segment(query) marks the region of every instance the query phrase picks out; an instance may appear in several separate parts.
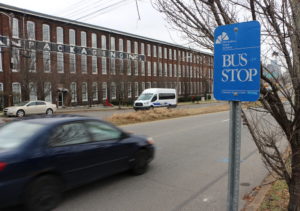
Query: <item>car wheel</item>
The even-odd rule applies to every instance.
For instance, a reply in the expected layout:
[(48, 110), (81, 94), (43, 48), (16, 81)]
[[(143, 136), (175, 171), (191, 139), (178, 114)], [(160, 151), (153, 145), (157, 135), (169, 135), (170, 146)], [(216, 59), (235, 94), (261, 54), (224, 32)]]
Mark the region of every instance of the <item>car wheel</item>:
[(46, 114), (48, 115), (52, 115), (53, 114), (53, 110), (49, 108), (49, 109), (46, 110)]
[(132, 169), (132, 173), (135, 175), (140, 175), (146, 172), (148, 167), (148, 152), (145, 150), (139, 150), (135, 155), (135, 159), (134, 164)]
[(49, 211), (54, 209), (59, 203), (62, 197), (62, 185), (60, 181), (60, 180), (55, 177), (51, 176), (42, 176), (33, 181), (29, 186), (25, 194), (25, 208), (29, 211)]
[(16, 114), (17, 117), (21, 117), (25, 116), (25, 112), (22, 110), (18, 110)]

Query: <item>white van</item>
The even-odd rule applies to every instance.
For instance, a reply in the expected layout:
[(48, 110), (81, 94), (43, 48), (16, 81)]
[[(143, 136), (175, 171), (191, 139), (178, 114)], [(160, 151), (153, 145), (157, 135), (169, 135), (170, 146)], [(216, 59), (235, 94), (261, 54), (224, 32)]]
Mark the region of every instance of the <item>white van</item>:
[(148, 109), (158, 107), (176, 107), (177, 105), (177, 98), (176, 89), (156, 88), (152, 88), (148, 89), (145, 89), (142, 93), (134, 103), (134, 108), (135, 110), (144, 109)]

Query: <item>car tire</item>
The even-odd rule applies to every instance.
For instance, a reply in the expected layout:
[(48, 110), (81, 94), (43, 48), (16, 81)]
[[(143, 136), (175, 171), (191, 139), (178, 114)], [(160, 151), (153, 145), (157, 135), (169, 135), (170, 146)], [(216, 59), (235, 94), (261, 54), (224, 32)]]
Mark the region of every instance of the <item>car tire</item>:
[(52, 115), (53, 114), (53, 110), (49, 108), (46, 110), (46, 115)]
[(24, 203), (26, 210), (31, 211), (49, 211), (54, 209), (58, 205), (61, 200), (62, 196), (62, 190), (63, 190), (61, 181), (57, 178), (53, 176), (41, 176), (35, 180), (29, 185), (27, 190), (25, 193), (25, 199)]
[(133, 168), (131, 170), (134, 175), (139, 175), (143, 174), (147, 171), (148, 167), (148, 152), (145, 150), (140, 150), (135, 154), (134, 158), (135, 162), (134, 160)]
[(19, 110), (16, 112), (16, 116), (19, 117), (24, 117), (25, 115), (25, 114), (24, 110)]

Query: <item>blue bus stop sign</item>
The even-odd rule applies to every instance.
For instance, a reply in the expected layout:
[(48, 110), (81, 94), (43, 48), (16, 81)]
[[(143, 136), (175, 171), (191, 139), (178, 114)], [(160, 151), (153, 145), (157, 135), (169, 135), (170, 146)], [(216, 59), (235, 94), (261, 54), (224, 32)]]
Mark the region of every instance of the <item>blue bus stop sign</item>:
[(227, 25), (217, 27), (214, 33), (214, 96), (217, 100), (238, 101), (254, 101), (258, 100), (260, 93), (260, 23), (256, 21), (247, 22)]

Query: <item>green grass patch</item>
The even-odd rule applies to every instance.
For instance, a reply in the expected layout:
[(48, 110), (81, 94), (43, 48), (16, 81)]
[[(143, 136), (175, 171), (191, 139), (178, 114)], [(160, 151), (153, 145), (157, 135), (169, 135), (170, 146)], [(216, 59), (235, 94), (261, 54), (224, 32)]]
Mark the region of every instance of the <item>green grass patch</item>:
[(271, 188), (265, 197), (265, 198), (259, 209), (259, 211), (287, 211), (287, 210), (289, 199), (288, 187), (285, 181), (283, 180), (277, 180), (272, 186)]

